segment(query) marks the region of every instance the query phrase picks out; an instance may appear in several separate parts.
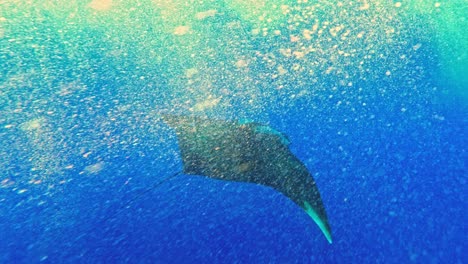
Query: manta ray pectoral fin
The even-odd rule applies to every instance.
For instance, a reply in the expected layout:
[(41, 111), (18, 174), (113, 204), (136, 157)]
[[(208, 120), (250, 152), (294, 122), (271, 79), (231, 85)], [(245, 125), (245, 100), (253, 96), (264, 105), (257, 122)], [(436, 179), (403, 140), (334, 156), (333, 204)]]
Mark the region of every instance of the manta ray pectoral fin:
[(327, 228), (325, 223), (314, 210), (310, 204), (306, 201), (304, 201), (304, 209), (306, 212), (314, 221), (318, 226), (323, 233), (330, 244), (332, 243), (332, 238), (330, 230)]

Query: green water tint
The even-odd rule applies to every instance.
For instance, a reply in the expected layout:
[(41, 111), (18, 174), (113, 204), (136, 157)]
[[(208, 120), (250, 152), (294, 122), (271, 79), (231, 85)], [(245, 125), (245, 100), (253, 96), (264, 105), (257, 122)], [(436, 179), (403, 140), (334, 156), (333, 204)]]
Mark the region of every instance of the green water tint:
[(436, 51), (439, 56), (441, 65), (440, 70), (440, 75), (444, 77), (439, 84), (441, 86), (448, 86), (457, 90), (457, 93), (462, 96), (467, 103), (468, 99), (468, 75), (466, 74), (468, 62), (468, 35), (466, 31), (468, 24), (467, 16), (468, 12), (468, 2), (464, 0), (457, 0), (453, 1), (409, 1), (404, 11), (408, 20), (416, 17), (424, 21), (423, 29), (430, 33), (428, 37), (436, 44)]
[[(428, 20), (431, 27), (427, 33), (439, 43), (444, 72), (455, 82), (460, 81), (462, 87), (467, 81), (462, 73), (466, 55), (465, 49), (467, 42), (463, 29), (466, 8), (454, 2), (436, 5), (437, 1), (397, 4), (385, 1), (369, 4), (365, 1), (347, 5), (328, 1), (205, 1), (201, 2), (173, 1), (140, 1), (136, 4), (123, 1), (64, 1), (3, 4), (0, 25), (0, 34), (4, 45), (17, 46), (26, 57), (37, 57), (36, 63), (49, 70), (46, 74), (54, 78), (58, 69), (53, 69), (51, 59), (60, 48), (61, 56), (73, 61), (80, 60), (77, 71), (87, 71), (91, 66), (84, 59), (95, 54), (113, 62), (123, 84), (146, 85), (150, 82), (157, 83), (162, 72), (168, 76), (168, 85), (163, 88), (169, 90), (174, 104), (183, 104), (186, 109), (197, 112), (229, 112), (233, 95), (242, 96), (246, 108), (262, 110), (271, 93), (281, 90), (281, 94), (294, 98), (313, 96), (313, 90), (321, 87), (305, 87), (299, 76), (309, 76), (312, 81), (320, 82), (320, 74), (335, 75), (345, 85), (349, 83), (349, 65), (359, 68), (357, 57), (378, 56), (380, 50), (384, 50), (390, 41), (395, 43), (401, 34), (394, 20), (400, 19), (403, 24), (414, 16), (423, 14), (421, 24)], [(271, 47), (271, 52), (256, 51), (255, 47), (243, 45), (252, 40), (263, 42)], [(259, 77), (255, 69), (259, 62), (267, 65), (268, 74)], [(274, 85), (257, 84), (259, 79), (263, 84), (272, 79), (276, 81)], [(287, 84), (294, 79), (301, 81), (294, 87)], [(140, 69), (137, 74), (128, 74), (136, 69)], [(319, 61), (329, 61), (325, 65)]]

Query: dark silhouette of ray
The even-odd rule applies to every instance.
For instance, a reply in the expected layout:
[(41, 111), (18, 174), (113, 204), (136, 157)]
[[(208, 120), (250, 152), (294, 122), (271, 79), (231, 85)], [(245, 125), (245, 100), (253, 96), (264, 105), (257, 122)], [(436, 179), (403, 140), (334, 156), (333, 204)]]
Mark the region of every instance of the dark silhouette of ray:
[(286, 136), (268, 126), (253, 122), (245, 123), (190, 116), (163, 115), (163, 120), (171, 127), (175, 129), (183, 162), (183, 173), (193, 175), (200, 175), (215, 179), (253, 183), (271, 187), (285, 195), (306, 211), (319, 227), (329, 242), (332, 243), (331, 230), (323, 204), (317, 187), (313, 178), (303, 163), (295, 156), (291, 152), (288, 147), (289, 142)]

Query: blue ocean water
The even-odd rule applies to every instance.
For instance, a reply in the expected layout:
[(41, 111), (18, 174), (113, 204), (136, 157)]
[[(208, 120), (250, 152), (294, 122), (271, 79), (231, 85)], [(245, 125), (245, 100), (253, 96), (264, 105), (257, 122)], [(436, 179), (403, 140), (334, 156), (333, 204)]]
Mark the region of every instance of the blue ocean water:
[[(461, 15), (468, 7), (461, 2), (452, 4), (433, 2), (420, 6), (403, 2), (383, 1), (366, 4), (362, 1), (346, 3), (276, 1), (253, 7), (250, 1), (223, 2), (143, 1), (128, 3), (117, 1), (68, 1), (20, 3), (0, 3), (0, 156), (0, 263), (463, 263), (467, 262), (467, 176), (466, 162), (468, 97), (466, 91), (467, 36), (462, 29), (467, 21)], [(247, 119), (265, 123), (288, 136), (291, 150), (313, 174), (325, 205), (333, 234), (333, 243), (329, 244), (316, 225), (302, 209), (273, 189), (253, 184), (213, 180), (200, 176), (181, 175), (164, 180), (183, 169), (175, 132), (160, 120), (160, 113), (196, 115), (225, 119)]]

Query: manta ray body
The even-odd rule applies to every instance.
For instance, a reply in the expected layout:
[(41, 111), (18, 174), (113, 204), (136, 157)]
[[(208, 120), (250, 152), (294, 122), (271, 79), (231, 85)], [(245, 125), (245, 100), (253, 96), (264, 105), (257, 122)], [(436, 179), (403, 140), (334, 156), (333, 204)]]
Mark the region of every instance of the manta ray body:
[(254, 183), (270, 187), (280, 192), (301, 207), (315, 222), (330, 244), (332, 241), (331, 230), (319, 191), (312, 176), (304, 165), (289, 149), (289, 140), (285, 135), (266, 125), (253, 122), (242, 122), (234, 120), (222, 120), (192, 116), (163, 115), (163, 120), (171, 127), (175, 129), (183, 162), (183, 173), (191, 175), (198, 175), (221, 180)]

